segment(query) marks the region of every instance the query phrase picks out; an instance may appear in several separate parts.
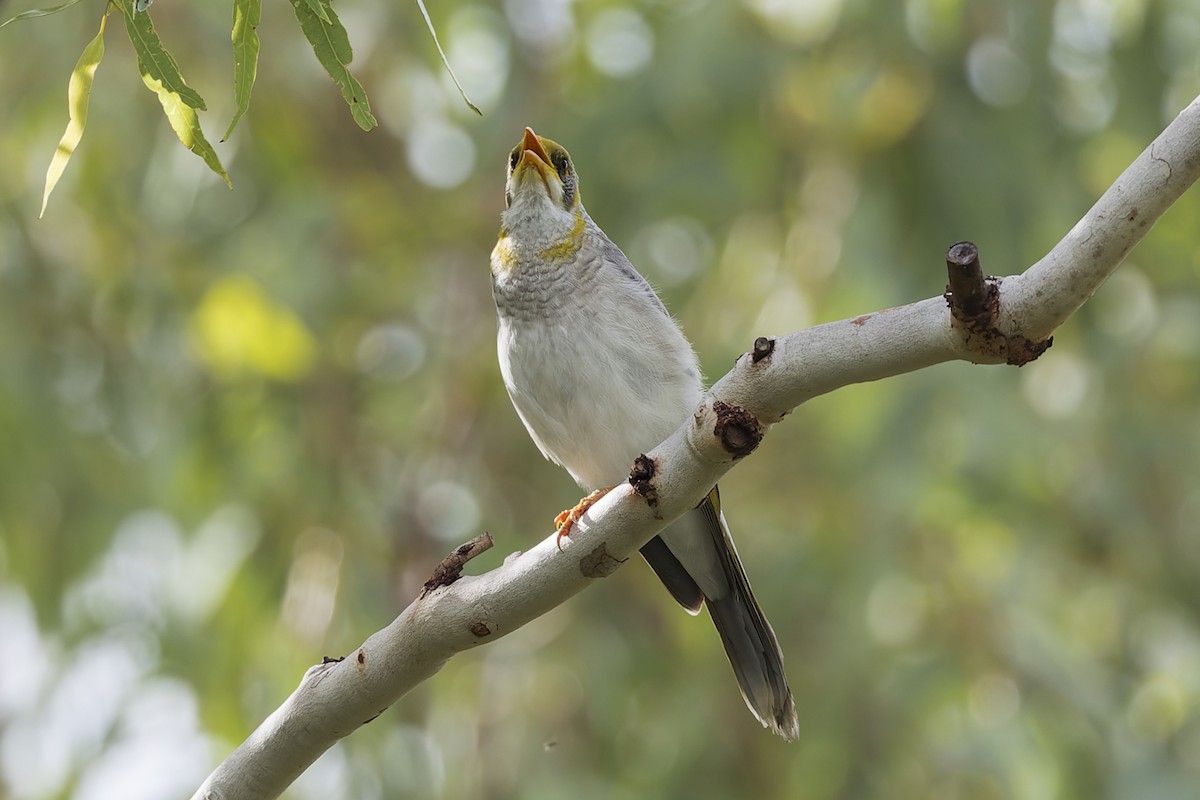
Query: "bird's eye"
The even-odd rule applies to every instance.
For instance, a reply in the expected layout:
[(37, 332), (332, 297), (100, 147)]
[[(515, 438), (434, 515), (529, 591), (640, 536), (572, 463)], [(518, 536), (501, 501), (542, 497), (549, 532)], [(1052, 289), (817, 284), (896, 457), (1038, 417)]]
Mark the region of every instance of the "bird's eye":
[(565, 179), (569, 166), (569, 161), (567, 156), (561, 153), (557, 153), (551, 158), (560, 177)]
[(515, 168), (518, 162), (520, 154), (520, 148), (514, 148), (510, 155), (509, 164), (510, 170)]

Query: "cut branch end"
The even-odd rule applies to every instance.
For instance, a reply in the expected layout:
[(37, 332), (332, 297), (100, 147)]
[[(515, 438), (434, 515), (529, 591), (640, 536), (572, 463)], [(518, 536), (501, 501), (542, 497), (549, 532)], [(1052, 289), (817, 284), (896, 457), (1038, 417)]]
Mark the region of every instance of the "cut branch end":
[(947, 299), (956, 318), (963, 322), (980, 322), (979, 318), (986, 314), (994, 314), (994, 309), (989, 309), (989, 285), (984, 277), (976, 245), (968, 241), (960, 241), (950, 246), (946, 254), (946, 261), (949, 283), (946, 294)]

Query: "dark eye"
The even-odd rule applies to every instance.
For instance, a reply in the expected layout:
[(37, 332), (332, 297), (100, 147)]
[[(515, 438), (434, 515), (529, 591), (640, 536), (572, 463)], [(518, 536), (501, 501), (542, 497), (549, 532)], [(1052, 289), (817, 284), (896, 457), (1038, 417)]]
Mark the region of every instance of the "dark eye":
[(566, 155), (561, 153), (557, 153), (551, 158), (560, 177), (565, 179), (569, 166), (569, 161)]
[(515, 168), (518, 162), (520, 155), (520, 147), (516, 147), (518, 148), (514, 148), (510, 155), (509, 166), (510, 170)]

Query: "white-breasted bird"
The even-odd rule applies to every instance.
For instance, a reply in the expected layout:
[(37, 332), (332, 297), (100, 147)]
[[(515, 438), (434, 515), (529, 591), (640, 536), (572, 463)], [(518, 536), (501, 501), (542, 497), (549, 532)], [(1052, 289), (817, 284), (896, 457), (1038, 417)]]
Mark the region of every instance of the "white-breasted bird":
[[(543, 455), (566, 469), (592, 495), (556, 520), (563, 535), (594, 500), (626, 477), (635, 459), (667, 438), (695, 410), (704, 393), (696, 354), (652, 288), (583, 209), (575, 166), (564, 147), (525, 128), (523, 139), (510, 153), (500, 234), (491, 256), (493, 292), (499, 318), (498, 347), (501, 373), (514, 407)], [(641, 552), (675, 599), (693, 615), (707, 605), (748, 706), (762, 724), (789, 741), (798, 737), (798, 720), (776, 636), (755, 598), (735, 549), (714, 487), (705, 500), (645, 545)]]

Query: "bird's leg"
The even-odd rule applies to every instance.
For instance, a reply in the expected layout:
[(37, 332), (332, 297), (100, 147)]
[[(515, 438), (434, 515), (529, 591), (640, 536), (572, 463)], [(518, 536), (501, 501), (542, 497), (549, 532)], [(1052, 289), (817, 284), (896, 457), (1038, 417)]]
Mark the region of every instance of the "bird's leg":
[(561, 540), (570, 534), (574, 524), (597, 502), (615, 487), (609, 487), (595, 490), (579, 501), (573, 508), (560, 512), (555, 519), (555, 526), (557, 533), (556, 543), (561, 551)]

